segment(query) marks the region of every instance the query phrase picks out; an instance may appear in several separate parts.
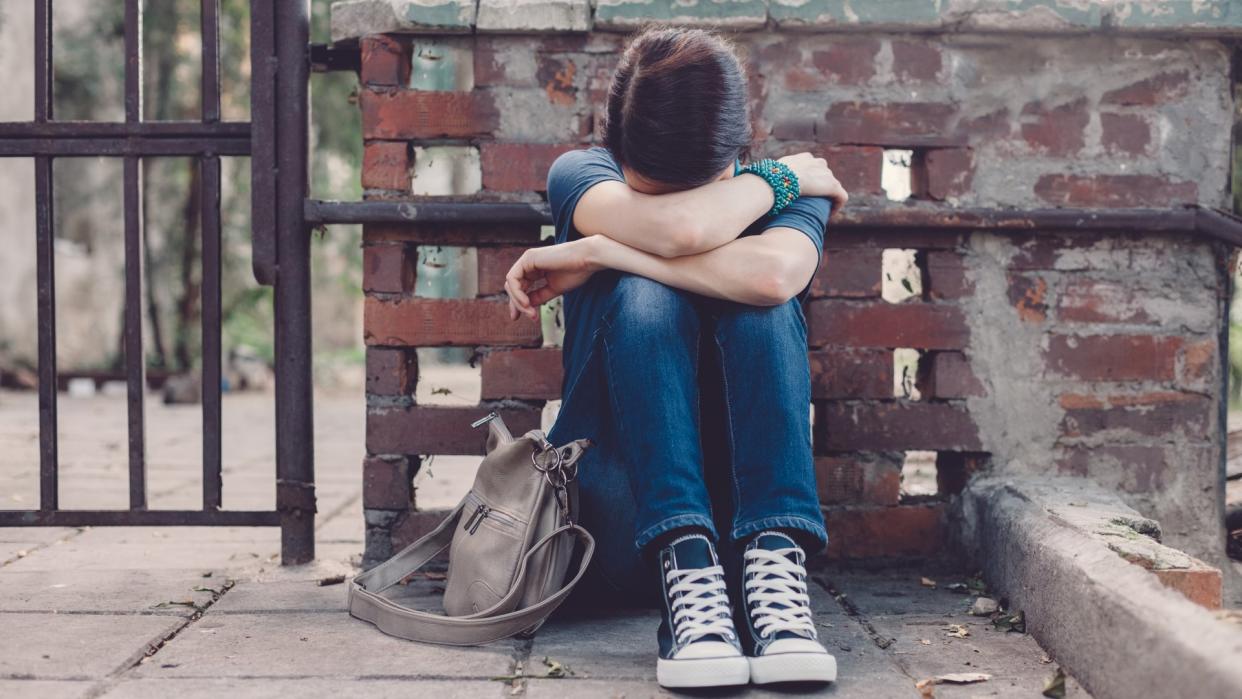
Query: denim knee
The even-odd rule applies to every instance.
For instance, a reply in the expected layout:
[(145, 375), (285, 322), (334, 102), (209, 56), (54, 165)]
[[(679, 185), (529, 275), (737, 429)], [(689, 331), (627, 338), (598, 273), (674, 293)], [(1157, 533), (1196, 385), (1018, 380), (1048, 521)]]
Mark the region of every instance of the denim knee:
[(698, 322), (697, 313), (687, 293), (638, 275), (622, 274), (611, 293), (609, 310), (604, 320), (611, 329), (639, 341), (652, 341), (676, 335), (684, 336), (688, 330), (697, 330)]
[(738, 342), (777, 342), (796, 352), (806, 353), (806, 322), (801, 306), (797, 300), (791, 300), (779, 305), (763, 307), (740, 304), (728, 304), (718, 317), (716, 324), (716, 338), (723, 345)]

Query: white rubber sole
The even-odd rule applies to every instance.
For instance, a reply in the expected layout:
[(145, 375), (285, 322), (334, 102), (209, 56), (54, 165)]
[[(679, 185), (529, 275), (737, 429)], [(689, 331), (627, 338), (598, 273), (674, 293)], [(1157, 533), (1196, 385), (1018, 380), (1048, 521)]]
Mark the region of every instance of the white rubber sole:
[(792, 652), (775, 654), (768, 656), (746, 658), (749, 662), (751, 682), (755, 684), (765, 684), (783, 682), (832, 682), (836, 680), (837, 672), (837, 664), (834, 657), (827, 653), (800, 653)]
[(689, 688), (746, 685), (750, 680), (750, 664), (746, 657), (738, 655), (714, 658), (702, 658), (678, 660), (669, 660), (661, 658), (657, 660), (657, 680), (660, 686), (670, 688)]

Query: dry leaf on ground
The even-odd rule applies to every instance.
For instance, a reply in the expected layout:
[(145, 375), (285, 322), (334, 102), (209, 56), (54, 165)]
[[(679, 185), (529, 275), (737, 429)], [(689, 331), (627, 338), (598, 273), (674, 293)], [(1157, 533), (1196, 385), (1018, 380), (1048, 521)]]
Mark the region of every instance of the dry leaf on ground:
[(958, 684), (968, 684), (987, 681), (993, 677), (989, 674), (983, 673), (948, 673), (950, 674), (940, 675), (935, 678), (937, 683)]
[(925, 577), (921, 577), (921, 582), (920, 580), (922, 586), (934, 589), (936, 588), (937, 584), (935, 580)]
[(1063, 699), (1066, 695), (1065, 681), (1066, 677), (1062, 668), (1058, 667), (1054, 675), (1048, 679), (1042, 692), (1043, 696), (1055, 699)]
[(958, 624), (951, 624), (942, 628), (946, 631), (947, 636), (959, 638), (965, 638), (970, 635), (969, 630), (965, 626)]

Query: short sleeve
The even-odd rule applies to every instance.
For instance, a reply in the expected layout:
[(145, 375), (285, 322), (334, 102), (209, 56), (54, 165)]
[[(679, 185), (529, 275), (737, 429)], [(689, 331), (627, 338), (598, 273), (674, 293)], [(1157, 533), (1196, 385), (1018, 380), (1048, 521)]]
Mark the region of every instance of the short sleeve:
[(589, 149), (570, 151), (559, 156), (549, 170), (547, 178), (547, 195), (556, 234), (555, 239), (557, 243), (563, 243), (581, 237), (572, 224), (574, 212), (579, 201), (585, 192), (598, 183), (611, 180), (624, 182), (622, 171), (610, 153), (604, 148), (594, 147)]
[[(799, 197), (775, 216), (768, 218), (762, 222), (762, 229), (766, 230), (779, 227), (795, 229), (806, 235), (816, 247), (817, 259), (822, 259), (825, 235), (831, 208), (830, 199), (819, 197)], [(809, 291), (810, 282), (799, 295), (801, 299)]]

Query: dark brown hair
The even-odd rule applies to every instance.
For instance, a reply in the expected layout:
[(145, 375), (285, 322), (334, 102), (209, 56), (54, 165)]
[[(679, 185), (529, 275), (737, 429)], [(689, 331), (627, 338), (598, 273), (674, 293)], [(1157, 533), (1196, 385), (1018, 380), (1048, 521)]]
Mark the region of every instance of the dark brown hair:
[(737, 159), (746, 155), (752, 140), (745, 73), (734, 50), (724, 39), (703, 30), (654, 27), (640, 32), (624, 50), (610, 88), (603, 130), (604, 144), (619, 162), (649, 180), (681, 188), (691, 188), (710, 182)]

